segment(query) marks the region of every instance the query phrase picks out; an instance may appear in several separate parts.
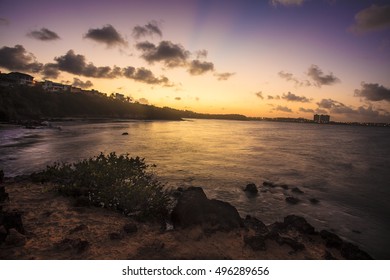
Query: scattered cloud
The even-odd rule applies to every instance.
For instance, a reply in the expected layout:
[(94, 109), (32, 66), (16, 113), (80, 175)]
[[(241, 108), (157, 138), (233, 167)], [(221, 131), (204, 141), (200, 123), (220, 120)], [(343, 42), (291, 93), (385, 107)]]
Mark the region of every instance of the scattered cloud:
[(160, 36), (161, 38), (162, 36), (162, 32), (157, 22), (155, 21), (150, 21), (149, 23), (143, 26), (138, 25), (133, 28), (133, 30), (132, 34), (135, 39), (138, 39), (142, 37), (149, 36), (147, 35), (152, 36), (155, 34)]
[(328, 111), (324, 109), (318, 108), (315, 110), (316, 115), (317, 114), (328, 114)]
[(232, 73), (228, 72), (223, 72), (225, 73), (214, 73), (214, 76), (218, 78), (216, 79), (220, 81), (225, 81), (229, 79), (231, 77), (235, 75), (237, 73), (231, 72)]
[(321, 108), (330, 109), (334, 107), (341, 106), (345, 106), (345, 105), (332, 99), (322, 99), (321, 101), (316, 104)]
[(287, 100), (287, 101), (298, 102), (306, 103), (310, 102), (310, 99), (307, 98), (303, 96), (298, 96), (290, 92), (286, 93), (288, 94), (282, 94), (284, 95), (280, 98)]
[(50, 30), (46, 28), (42, 28), (39, 30), (35, 30), (28, 33), (27, 36), (28, 36), (35, 39), (43, 41), (49, 41), (58, 40), (61, 38), (55, 32)]
[(390, 28), (390, 5), (386, 5), (380, 6), (374, 4), (369, 7), (358, 12), (355, 16), (355, 23), (349, 29), (351, 32), (359, 34), (360, 33), (364, 33), (372, 31), (382, 30), (383, 29)]
[(361, 85), (362, 89), (355, 89), (354, 94), (354, 96), (361, 97), (362, 97), (369, 101), (386, 101), (390, 102), (390, 89), (378, 84), (366, 83), (362, 82)]
[(292, 81), (294, 82), (296, 86), (311, 86), (311, 85), (310, 81), (306, 80), (304, 80), (302, 81), (297, 78), (291, 73), (286, 72), (282, 71), (278, 72), (278, 74), (281, 78), (282, 78), (288, 81)]
[(329, 75), (324, 75), (323, 71), (316, 65), (311, 65), (308, 70), (308, 71), (307, 75), (313, 79), (318, 87), (320, 87), (323, 85), (331, 85), (336, 83), (340, 81), (340, 79), (334, 76), (333, 73), (327, 74)]
[(0, 66), (12, 71), (20, 71), (31, 72), (36, 73), (42, 71), (43, 64), (38, 62), (35, 57), (32, 53), (28, 53), (25, 48), (21, 45), (16, 45), (13, 47), (9, 47), (5, 46), (0, 49)]
[(299, 110), (300, 112), (309, 113), (313, 113), (316, 112), (312, 109), (308, 109), (300, 107)]
[(268, 95), (267, 98), (268, 100), (272, 100), (277, 99), (275, 100), (279, 100), (282, 98), (278, 95), (274, 96)]
[(186, 50), (179, 44), (175, 44), (170, 41), (161, 41), (157, 46), (152, 43), (147, 41), (136, 44), (136, 48), (142, 52), (141, 57), (145, 59), (148, 63), (152, 64), (155, 62), (162, 62), (166, 67), (171, 68), (182, 66), (182, 67), (186, 65), (187, 60), (190, 56), (190, 52)]
[(258, 92), (254, 94), (256, 95), (256, 96), (261, 99), (264, 99), (263, 95), (261, 91)]
[(188, 72), (192, 75), (201, 75), (209, 71), (214, 71), (214, 64), (210, 62), (201, 61), (197, 60), (192, 60), (190, 64), (189, 65)]
[(58, 65), (55, 63), (48, 63), (44, 65), (41, 74), (42, 74), (44, 79), (57, 79), (60, 74), (60, 70), (59, 72)]
[(199, 50), (195, 52), (196, 58), (197, 59), (206, 59), (208, 55), (208, 51), (204, 49), (203, 50)]
[(169, 81), (167, 77), (163, 76), (159, 77), (159, 78), (154, 75), (150, 70), (143, 67), (139, 68), (137, 68), (134, 72), (132, 76), (128, 77), (129, 78), (133, 79), (133, 80), (149, 84), (157, 84), (165, 86), (172, 86)]
[(285, 106), (278, 105), (277, 107), (272, 110), (276, 111), (280, 111), (283, 112), (292, 113), (292, 110), (289, 108)]
[(355, 109), (355, 108), (346, 105), (340, 102), (330, 99), (323, 99), (317, 104), (320, 107), (316, 110), (318, 111), (322, 109), (327, 109), (330, 113), (335, 114), (347, 115), (352, 116), (356, 119), (363, 119), (373, 121), (377, 121), (387, 119), (385, 120), (389, 121), (389, 116), (390, 116), (389, 112), (382, 109), (374, 109), (372, 105), (366, 106), (368, 107), (361, 106)]
[(73, 78), (73, 81), (72, 86), (79, 87), (83, 89), (89, 88), (93, 86), (93, 83), (89, 80), (85, 81), (85, 82), (77, 78)]
[(180, 101), (181, 99), (181, 97), (175, 97), (176, 102), (177, 101)]
[(10, 22), (9, 21), (8, 19), (4, 18), (0, 18), (0, 26), (8, 26)]
[(270, 0), (271, 5), (276, 6), (280, 5), (285, 6), (300, 6), (307, 0)]
[(88, 77), (101, 78), (108, 78), (112, 79), (120, 75), (119, 69), (115, 66), (113, 70), (110, 66), (97, 67), (92, 63), (87, 63), (85, 56), (79, 54), (75, 54), (73, 50), (69, 50), (65, 55), (58, 57), (54, 59), (57, 63), (59, 70), (74, 74)]
[(142, 82), (148, 84), (156, 84), (164, 86), (173, 86), (173, 85), (166, 76), (157, 77), (149, 70), (143, 67), (137, 68), (130, 66), (123, 68), (115, 66), (114, 67), (104, 66), (98, 67), (91, 63), (87, 63), (84, 55), (75, 54), (73, 50), (69, 50), (66, 55), (55, 58), (59, 70), (67, 72), (72, 74), (95, 78), (103, 78), (112, 79), (124, 76), (125, 77), (133, 80), (138, 82)]
[(123, 38), (112, 25), (108, 24), (100, 28), (92, 29), (92, 28), (88, 30), (88, 31), (84, 36), (84, 38), (87, 38), (95, 41), (99, 43), (103, 43), (107, 45), (107, 47), (120, 46), (127, 46), (127, 43)]

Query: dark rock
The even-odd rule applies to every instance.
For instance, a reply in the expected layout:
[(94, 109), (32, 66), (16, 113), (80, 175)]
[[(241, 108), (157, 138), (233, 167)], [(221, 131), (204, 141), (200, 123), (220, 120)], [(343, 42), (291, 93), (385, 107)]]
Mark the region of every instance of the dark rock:
[(361, 234), (362, 232), (358, 230), (352, 230), (352, 232), (357, 234)]
[(257, 186), (253, 183), (249, 183), (251, 184), (247, 184), (244, 190), (244, 191), (249, 193), (252, 194), (257, 194), (258, 192)]
[(88, 229), (88, 227), (86, 225), (82, 224), (78, 226), (77, 226), (69, 231), (69, 234), (71, 234), (81, 231)]
[(122, 135), (129, 135), (128, 132), (123, 132)]
[(303, 194), (304, 192), (297, 187), (295, 187), (290, 190), (293, 192), (299, 194)]
[(118, 240), (122, 239), (122, 235), (120, 233), (116, 232), (113, 232), (109, 234), (110, 241), (111, 240)]
[(138, 230), (138, 228), (136, 224), (134, 223), (128, 223), (123, 226), (124, 233), (125, 232), (127, 234), (132, 234), (137, 232)]
[(324, 239), (326, 243), (325, 242), (326, 247), (331, 248), (341, 248), (343, 241), (339, 236), (333, 233), (326, 230), (321, 230), (320, 232), (320, 236)]
[(24, 234), (25, 234), (25, 230), (22, 221), (22, 214), (16, 211), (11, 211), (13, 212), (4, 212), (0, 213), (0, 219), (2, 222), (2, 223), (7, 230), (8, 231), (12, 228), (16, 229), (19, 233)]
[(4, 186), (0, 186), (0, 202), (9, 201), (9, 194), (5, 192), (5, 188)]
[(313, 204), (318, 204), (319, 202), (319, 200), (315, 198), (312, 198), (308, 200)]
[(166, 255), (164, 251), (165, 243), (157, 239), (153, 241), (142, 246), (138, 248), (137, 253), (135, 257), (135, 259), (165, 259), (170, 258)]
[(75, 250), (78, 254), (82, 253), (87, 250), (90, 246), (90, 244), (89, 242), (85, 240), (81, 240), (80, 238), (73, 239), (67, 238), (65, 238), (55, 245), (56, 249), (61, 250)]
[(289, 246), (295, 251), (299, 251), (305, 249), (305, 245), (291, 238), (287, 237), (281, 237), (280, 235), (273, 239), (280, 245), (284, 245), (285, 244)]
[(283, 223), (286, 229), (292, 228), (295, 229), (302, 233), (311, 234), (315, 234), (315, 230), (313, 226), (311, 225), (302, 217), (294, 215), (289, 215), (284, 218), (284, 222)]
[(206, 196), (202, 188), (198, 187), (191, 187), (183, 192), (172, 212), (171, 217), (172, 222), (175, 227), (181, 227), (183, 228), (198, 225), (200, 225), (204, 228), (212, 228), (220, 230), (230, 230), (241, 227), (243, 223), (238, 213), (237, 209), (230, 204), (219, 200), (209, 200)]
[(244, 220), (244, 226), (247, 228), (253, 229), (256, 233), (258, 235), (265, 235), (269, 233), (268, 227), (261, 221), (254, 217), (252, 217), (249, 215), (248, 214)]
[(1, 185), (4, 181), (4, 171), (2, 170), (0, 170), (0, 183)]
[(9, 231), (7, 236), (6, 237), (5, 242), (4, 242), (6, 246), (12, 246), (19, 247), (25, 245), (26, 241), (26, 237), (15, 229), (13, 228), (12, 227)]
[(371, 260), (372, 258), (369, 254), (363, 251), (357, 246), (353, 244), (348, 242), (344, 242), (342, 246), (340, 251), (342, 256), (346, 259), (349, 260)]
[(268, 187), (276, 187), (276, 186), (273, 182), (269, 181), (264, 181), (263, 184), (263, 186)]
[(91, 202), (89, 198), (86, 196), (80, 196), (76, 198), (74, 204), (75, 207), (89, 207), (91, 206)]
[(286, 190), (290, 188), (287, 186), (289, 185), (283, 184), (281, 185), (280, 186), (280, 187)]
[(244, 243), (249, 246), (252, 250), (257, 251), (262, 251), (266, 250), (265, 239), (263, 236), (257, 235), (255, 236), (247, 237), (246, 235), (244, 238)]
[(325, 255), (324, 253), (323, 259), (328, 260), (336, 260), (336, 259), (329, 251), (325, 250)]
[(3, 225), (0, 225), (0, 245), (4, 242), (8, 234), (7, 230), (6, 229)]
[(300, 202), (301, 201), (297, 198), (293, 197), (286, 197), (285, 200), (287, 202), (290, 204), (294, 204), (294, 205)]

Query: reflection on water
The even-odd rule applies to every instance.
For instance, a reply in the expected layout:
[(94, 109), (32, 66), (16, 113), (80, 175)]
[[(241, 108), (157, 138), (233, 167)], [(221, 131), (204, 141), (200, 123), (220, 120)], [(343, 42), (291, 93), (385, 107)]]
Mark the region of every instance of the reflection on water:
[[(157, 175), (170, 186), (203, 186), (209, 197), (230, 201), (243, 215), (250, 214), (270, 223), (292, 213), (304, 216), (318, 228), (334, 229), (338, 234), (359, 244), (377, 258), (390, 258), (390, 226), (388, 220), (390, 209), (388, 202), (390, 196), (389, 181), (390, 152), (387, 142), (390, 135), (390, 130), (385, 128), (315, 125), (310, 124), (197, 120), (180, 122), (145, 122), (141, 121), (105, 123), (61, 123), (62, 130), (29, 130), (18, 128), (0, 128), (0, 168), (4, 169), (7, 176), (29, 173), (38, 170), (55, 161), (74, 161), (99, 154), (113, 151), (146, 158), (148, 164), (157, 164)], [(280, 184), (288, 184), (290, 189), (271, 188), (255, 197), (248, 197), (242, 190), (247, 183), (253, 182), (260, 185), (265, 179)], [(299, 197), (302, 201), (297, 205), (288, 205), (284, 198), (291, 195)], [(298, 195), (291, 192), (291, 186), (298, 186), (305, 193)], [(316, 198), (321, 202), (315, 206), (309, 202), (309, 198)]]

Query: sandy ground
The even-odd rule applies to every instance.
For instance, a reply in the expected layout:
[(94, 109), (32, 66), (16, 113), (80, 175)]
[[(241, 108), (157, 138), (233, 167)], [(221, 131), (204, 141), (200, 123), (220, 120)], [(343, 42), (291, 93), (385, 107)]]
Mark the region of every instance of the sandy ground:
[[(255, 234), (245, 229), (239, 229), (229, 232), (219, 232), (207, 234), (199, 227), (167, 231), (162, 231), (160, 224), (139, 223), (116, 212), (94, 207), (75, 207), (72, 199), (58, 195), (50, 185), (34, 184), (28, 181), (13, 183), (6, 183), (6, 190), (11, 200), (2, 206), (5, 211), (17, 210), (23, 213), (22, 219), (26, 233), (18, 238), (23, 240), (17, 244), (8, 241), (0, 246), (0, 259), (118, 259), (320, 259), (324, 258), (326, 248), (319, 236), (294, 236), (306, 246), (304, 250), (295, 252), (288, 244), (280, 245), (272, 240), (266, 240), (266, 251), (255, 251), (244, 243), (244, 236), (249, 236)], [(126, 224), (134, 225), (138, 228), (137, 232), (127, 233), (123, 230)], [(331, 251), (333, 256), (340, 258), (339, 252)], [(292, 231), (291, 236), (296, 235)]]

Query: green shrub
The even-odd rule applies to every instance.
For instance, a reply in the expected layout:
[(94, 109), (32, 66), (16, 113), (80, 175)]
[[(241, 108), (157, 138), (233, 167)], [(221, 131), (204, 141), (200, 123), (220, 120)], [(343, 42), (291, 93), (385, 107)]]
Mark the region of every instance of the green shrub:
[(149, 171), (151, 166), (147, 165), (144, 160), (138, 157), (132, 158), (127, 154), (118, 156), (113, 152), (107, 155), (102, 153), (98, 156), (80, 161), (76, 163), (56, 163), (50, 166), (47, 166), (46, 170), (39, 174), (34, 176), (35, 180), (54, 182), (60, 194), (76, 197), (87, 197), (92, 205), (118, 210), (128, 215), (135, 215), (139, 218), (144, 219), (162, 219), (168, 214), (169, 192), (163, 188), (165, 186), (156, 179), (153, 172)]

